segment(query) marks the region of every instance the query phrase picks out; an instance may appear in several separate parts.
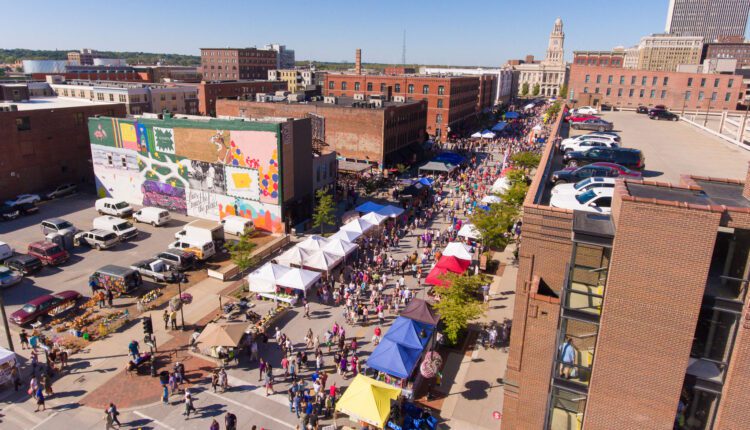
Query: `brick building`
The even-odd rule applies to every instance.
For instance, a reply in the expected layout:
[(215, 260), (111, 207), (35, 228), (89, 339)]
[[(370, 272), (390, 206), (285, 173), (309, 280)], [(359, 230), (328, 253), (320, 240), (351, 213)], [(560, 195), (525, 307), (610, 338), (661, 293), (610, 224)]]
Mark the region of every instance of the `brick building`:
[(129, 66), (96, 66), (92, 65), (86, 66), (77, 66), (67, 65), (63, 72), (57, 71), (30, 73), (33, 80), (44, 80), (49, 76), (55, 75), (61, 76), (66, 80), (114, 81), (141, 82), (154, 82), (153, 74), (150, 70), (139, 69)]
[(582, 65), (607, 67), (618, 68), (622, 68), (624, 63), (625, 55), (625, 49), (620, 50), (606, 51), (574, 51), (573, 64)]
[(393, 75), (414, 74), (417, 72), (415, 68), (411, 67), (397, 66), (390, 66), (383, 69), (383, 74), (388, 75)]
[(381, 95), (396, 101), (403, 100), (408, 101), (427, 100), (427, 133), (431, 136), (445, 136), (448, 131), (459, 132), (468, 131), (477, 113), (486, 107), (491, 107), (494, 103), (488, 103), (487, 94), (493, 95), (492, 90), (482, 89), (483, 95), (480, 101), (480, 89), (482, 81), (479, 76), (444, 76), (400, 75), (393, 76), (379, 75), (336, 74), (328, 73), (323, 86), (323, 92), (325, 96), (350, 97), (360, 93), (366, 96)]
[(241, 80), (239, 81), (202, 81), (196, 84), (174, 84), (180, 86), (189, 86), (197, 89), (198, 99), (198, 111), (200, 115), (216, 116), (217, 112), (216, 108), (218, 100), (225, 99), (245, 99), (254, 100), (257, 93), (273, 93), (277, 91), (283, 91), (287, 89), (287, 83), (283, 81), (249, 80)]
[(93, 50), (84, 48), (78, 51), (72, 51), (67, 53), (68, 60), (71, 64), (82, 65), (94, 65), (94, 59), (98, 57), (98, 53)]
[(675, 111), (687, 109), (735, 110), (739, 102), (744, 100), (742, 76), (738, 75), (691, 73), (639, 70), (572, 64), (568, 87), (569, 91), (568, 98), (577, 101), (577, 105), (596, 105), (604, 103), (619, 107), (634, 108), (640, 105), (646, 106), (663, 105)]
[(93, 189), (94, 178), (91, 164), (87, 123), (89, 117), (104, 115), (124, 117), (126, 113), (124, 104), (114, 103), (92, 103), (87, 101), (52, 98), (33, 98), (26, 102), (9, 104), (0, 104), (0, 139), (3, 155), (0, 159), (0, 199), (4, 200), (18, 194), (47, 191), (62, 183), (69, 182), (88, 186)]
[(750, 43), (741, 42), (710, 43), (704, 44), (702, 58), (703, 60), (722, 59), (736, 59), (737, 61), (736, 68), (745, 68), (750, 66)]
[(374, 164), (381, 168), (399, 163), (411, 163), (415, 161), (426, 138), (425, 131), (428, 110), (426, 102), (420, 100), (412, 102), (391, 102), (385, 101), (374, 107), (364, 101), (360, 101), (349, 98), (337, 98), (336, 104), (321, 102), (297, 103), (277, 102), (258, 102), (227, 100), (220, 100), (217, 104), (217, 114), (252, 118), (273, 117), (315, 118), (317, 122), (314, 126), (315, 138), (323, 142), (322, 152), (336, 151), (343, 159)]
[(201, 48), (201, 67), (204, 80), (234, 80), (257, 79), (267, 79), (268, 70), (277, 69), (277, 51), (253, 48)]
[[(750, 412), (745, 406), (750, 399), (745, 389), (750, 378), (746, 364), (750, 356), (750, 328), (747, 289), (750, 248), (750, 176), (744, 181), (683, 175), (680, 184), (625, 180), (616, 184), (610, 216), (549, 207), (550, 175), (560, 164), (560, 155), (552, 142), (544, 150), (540, 165), (524, 202), (523, 241), (520, 252), (510, 351), (504, 378), (503, 429), (681, 429), (736, 429), (748, 426)], [(562, 352), (571, 348), (575, 352), (573, 362), (561, 363)], [(682, 427), (674, 427), (680, 402), (684, 418)], [(553, 129), (559, 130), (562, 123), (559, 118)]]

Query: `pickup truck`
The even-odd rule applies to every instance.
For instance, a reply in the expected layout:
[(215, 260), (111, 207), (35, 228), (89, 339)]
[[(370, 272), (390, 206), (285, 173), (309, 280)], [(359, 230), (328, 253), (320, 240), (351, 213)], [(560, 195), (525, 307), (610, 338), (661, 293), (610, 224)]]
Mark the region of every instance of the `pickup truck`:
[(153, 258), (139, 261), (132, 264), (130, 268), (140, 273), (144, 277), (150, 278), (158, 282), (163, 282), (170, 283), (176, 281), (176, 270), (161, 259)]

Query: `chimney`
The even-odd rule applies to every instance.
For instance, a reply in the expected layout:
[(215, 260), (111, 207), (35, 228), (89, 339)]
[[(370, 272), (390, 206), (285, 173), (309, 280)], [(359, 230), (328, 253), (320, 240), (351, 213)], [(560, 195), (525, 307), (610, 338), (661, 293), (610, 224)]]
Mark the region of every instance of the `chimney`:
[(357, 48), (359, 49), (356, 49), (355, 60), (355, 73), (359, 75), (360, 75), (362, 71), (361, 68), (361, 49)]
[(535, 60), (533, 55), (527, 55), (525, 58), (525, 63), (530, 64), (534, 63), (534, 59)]
[(743, 197), (749, 200), (750, 200), (750, 162), (749, 165), (748, 170), (744, 185), (743, 192)]

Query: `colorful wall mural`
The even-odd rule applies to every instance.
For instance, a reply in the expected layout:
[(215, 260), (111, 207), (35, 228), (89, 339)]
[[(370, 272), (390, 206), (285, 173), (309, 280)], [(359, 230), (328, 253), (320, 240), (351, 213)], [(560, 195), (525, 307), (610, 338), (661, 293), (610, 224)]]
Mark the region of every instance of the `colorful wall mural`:
[(164, 208), (174, 212), (208, 219), (219, 220), (228, 215), (237, 215), (252, 219), (257, 229), (278, 232), (283, 232), (280, 201), (278, 141), (276, 132), (251, 130), (221, 130), (186, 121), (177, 125), (174, 120), (139, 119), (89, 118), (89, 131), (99, 194), (123, 199), (131, 203)]

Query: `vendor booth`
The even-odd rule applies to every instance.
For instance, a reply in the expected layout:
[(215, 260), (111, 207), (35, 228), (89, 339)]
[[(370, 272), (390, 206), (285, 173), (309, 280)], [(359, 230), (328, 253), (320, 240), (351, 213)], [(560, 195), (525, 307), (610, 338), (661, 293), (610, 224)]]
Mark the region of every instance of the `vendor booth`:
[(445, 248), (442, 252), (442, 256), (452, 256), (462, 260), (473, 261), (473, 255), (469, 246), (460, 242), (450, 242)]
[(435, 161), (430, 161), (419, 167), (420, 174), (423, 172), (449, 173), (456, 169), (456, 166), (447, 162)]
[(506, 112), (504, 116), (505, 116), (506, 119), (516, 119), (520, 118), (520, 114), (518, 112), (512, 111), (510, 112)]
[(339, 256), (344, 258), (358, 250), (356, 249), (359, 247), (357, 245), (347, 241), (339, 239), (333, 239), (324, 247), (323, 251), (331, 254)]
[(378, 211), (377, 214), (392, 218), (396, 218), (404, 213), (404, 209), (397, 206), (392, 205), (388, 205)]
[(415, 321), (420, 322), (434, 326), (437, 326), (440, 318), (429, 303), (422, 299), (413, 298), (401, 313), (401, 317), (407, 318)]
[(302, 248), (309, 250), (316, 251), (322, 250), (328, 243), (328, 239), (318, 235), (311, 235), (303, 241), (298, 244), (297, 247)]
[(214, 358), (224, 359), (232, 354), (237, 354), (237, 350), (249, 328), (250, 324), (246, 323), (208, 323), (195, 342), (199, 345), (200, 351), (204, 354)]
[(0, 385), (12, 382), (11, 372), (12, 368), (16, 366), (17, 362), (16, 354), (15, 353), (4, 348), (0, 347)]
[(316, 252), (302, 262), (302, 266), (307, 269), (312, 269), (317, 271), (329, 273), (332, 270), (343, 261), (343, 256), (337, 255), (321, 250)]
[[(307, 296), (307, 291), (315, 285), (321, 278), (321, 274), (317, 272), (298, 268), (292, 268), (277, 280), (276, 284), (279, 288), (294, 289), (304, 296)], [(292, 291), (287, 291), (287, 295), (292, 295)]]
[(433, 325), (413, 320), (407, 317), (399, 316), (393, 323), (384, 337), (385, 338), (401, 345), (416, 349), (424, 349), (427, 345), (432, 335), (435, 328)]
[(433, 269), (429, 273), (425, 279), (425, 283), (429, 285), (447, 286), (448, 282), (442, 279), (441, 276), (447, 273), (463, 274), (470, 265), (470, 261), (459, 259), (453, 256), (447, 256), (443, 255)]
[(370, 212), (359, 218), (370, 223), (374, 225), (380, 225), (388, 219), (388, 216), (379, 214), (375, 212)]
[(505, 193), (510, 187), (510, 183), (509, 179), (505, 176), (498, 178), (493, 184), (490, 190), (494, 193)]
[(358, 206), (355, 210), (361, 213), (376, 212), (380, 209), (384, 207), (384, 205), (382, 205), (375, 203), (371, 201), (368, 201)]
[(335, 405), (335, 411), (348, 415), (352, 421), (363, 422), (381, 429), (385, 428), (386, 424), (391, 413), (392, 403), (401, 395), (401, 389), (392, 386), (372, 379), (360, 374), (356, 376), (350, 385)]
[[(367, 367), (377, 370), (393, 377), (400, 378), (405, 386), (405, 380), (409, 378), (414, 370), (419, 361), (422, 352), (422, 348), (414, 348), (403, 345), (387, 338), (383, 338), (367, 360)], [(389, 382), (388, 378), (385, 382)]]
[(488, 195), (484, 197), (483, 197), (481, 201), (482, 203), (489, 204), (501, 203), (502, 199), (499, 197), (495, 195)]
[(474, 225), (469, 223), (465, 223), (460, 229), (457, 234), (458, 236), (463, 237), (474, 240), (478, 240), (481, 239), (481, 235)]
[(341, 240), (352, 243), (361, 237), (362, 233), (357, 232), (348, 230), (340, 230), (328, 238), (329, 240), (333, 241), (337, 240)]
[(360, 219), (353, 220), (346, 224), (341, 227), (341, 230), (353, 231), (357, 233), (363, 234), (371, 230), (375, 226), (371, 223)]
[(286, 251), (279, 256), (275, 258), (275, 261), (281, 265), (290, 266), (294, 266), (301, 267), (304, 263), (304, 261), (308, 259), (313, 255), (314, 251), (299, 247), (300, 246), (296, 246)]
[(261, 267), (248, 275), (247, 280), (250, 291), (258, 293), (273, 293), (276, 289), (276, 281), (284, 274), (290, 270), (290, 268), (279, 264), (267, 263)]

